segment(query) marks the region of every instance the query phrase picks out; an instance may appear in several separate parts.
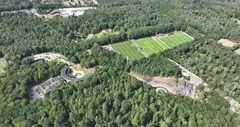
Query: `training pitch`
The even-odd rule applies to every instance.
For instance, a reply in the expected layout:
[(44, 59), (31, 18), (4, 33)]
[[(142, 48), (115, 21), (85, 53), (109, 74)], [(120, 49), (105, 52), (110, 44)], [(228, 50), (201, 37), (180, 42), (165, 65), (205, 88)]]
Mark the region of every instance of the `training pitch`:
[(127, 41), (111, 45), (115, 52), (130, 60), (130, 61), (142, 59), (141, 58), (147, 57), (155, 53), (158, 53), (163, 51), (169, 49), (176, 47), (184, 43), (187, 43), (193, 41), (193, 38), (185, 33), (183, 32), (174, 32), (172, 33), (167, 35), (167, 34), (163, 36), (158, 38), (150, 37), (140, 39), (136, 40)]

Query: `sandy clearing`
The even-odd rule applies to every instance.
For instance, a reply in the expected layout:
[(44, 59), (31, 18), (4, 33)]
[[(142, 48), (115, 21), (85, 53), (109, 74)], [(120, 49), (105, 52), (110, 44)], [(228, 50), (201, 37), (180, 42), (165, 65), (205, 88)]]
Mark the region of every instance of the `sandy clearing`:
[(236, 45), (238, 44), (230, 40), (226, 39), (221, 39), (217, 42), (223, 45), (224, 47), (228, 47), (232, 48)]
[(103, 49), (109, 52), (110, 52), (114, 51), (111, 45), (106, 45), (101, 47), (103, 48)]
[(235, 53), (238, 55), (240, 55), (240, 48), (236, 50), (235, 49)]
[(176, 83), (174, 78), (170, 77), (158, 77), (160, 76), (151, 77), (142, 75), (132, 72), (130, 72), (129, 75), (135, 78), (140, 81), (145, 82), (155, 88), (162, 87), (167, 89), (170, 93), (175, 94), (176, 94)]
[(240, 24), (240, 20), (235, 18), (232, 18), (233, 21), (236, 21), (237, 24)]

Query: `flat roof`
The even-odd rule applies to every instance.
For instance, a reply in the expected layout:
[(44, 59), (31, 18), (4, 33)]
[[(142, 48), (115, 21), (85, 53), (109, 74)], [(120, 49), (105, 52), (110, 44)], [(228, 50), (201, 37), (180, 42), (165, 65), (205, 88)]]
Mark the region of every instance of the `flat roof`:
[(185, 81), (184, 79), (179, 79), (177, 85), (180, 86), (184, 87), (186, 82)]
[(38, 87), (40, 91), (44, 94), (46, 94), (51, 91), (62, 83), (64, 80), (61, 76), (56, 76), (58, 77), (51, 78), (43, 83), (38, 86), (40, 87)]

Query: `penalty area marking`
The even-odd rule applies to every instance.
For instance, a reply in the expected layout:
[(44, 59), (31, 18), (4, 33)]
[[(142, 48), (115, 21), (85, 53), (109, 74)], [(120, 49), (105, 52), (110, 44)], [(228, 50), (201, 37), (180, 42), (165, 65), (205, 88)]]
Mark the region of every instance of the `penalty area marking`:
[[(170, 48), (165, 42), (160, 39), (159, 39), (162, 43), (170, 49)], [(160, 45), (160, 44), (159, 43), (159, 45)]]
[[(131, 40), (132, 42), (138, 50), (138, 52), (140, 48), (141, 47), (137, 45), (134, 41), (135, 40)], [(145, 57), (149, 57), (142, 51), (140, 51)]]
[(187, 34), (188, 33), (182, 32), (183, 34), (187, 36), (193, 40), (194, 40), (194, 38)]

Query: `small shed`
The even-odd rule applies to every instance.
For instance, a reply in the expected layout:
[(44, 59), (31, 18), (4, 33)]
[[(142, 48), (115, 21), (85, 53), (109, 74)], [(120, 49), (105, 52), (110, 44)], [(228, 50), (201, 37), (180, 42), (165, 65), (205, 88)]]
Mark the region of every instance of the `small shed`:
[(182, 72), (182, 74), (184, 77), (188, 77), (189, 79), (190, 75), (191, 74), (184, 72)]

